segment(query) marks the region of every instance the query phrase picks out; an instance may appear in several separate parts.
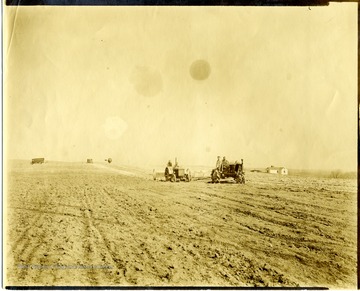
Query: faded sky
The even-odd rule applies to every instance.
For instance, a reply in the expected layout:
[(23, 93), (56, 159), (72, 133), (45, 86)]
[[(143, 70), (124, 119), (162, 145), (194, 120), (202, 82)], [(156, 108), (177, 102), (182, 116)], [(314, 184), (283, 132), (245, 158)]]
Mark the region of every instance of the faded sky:
[[(176, 156), (183, 165), (214, 165), (218, 154), (232, 160), (243, 158), (247, 166), (265, 167), (272, 165), (303, 169), (332, 169), (357, 170), (357, 3), (342, 3), (321, 7), (237, 7), (3, 7), (8, 29), (4, 36), (5, 92), (4, 96), (6, 157), (28, 159), (44, 156), (47, 160), (83, 161), (89, 158), (102, 161), (109, 156), (118, 164), (148, 165), (162, 164)], [(211, 70), (206, 80), (195, 80), (190, 73), (190, 66), (198, 59), (207, 61)]]

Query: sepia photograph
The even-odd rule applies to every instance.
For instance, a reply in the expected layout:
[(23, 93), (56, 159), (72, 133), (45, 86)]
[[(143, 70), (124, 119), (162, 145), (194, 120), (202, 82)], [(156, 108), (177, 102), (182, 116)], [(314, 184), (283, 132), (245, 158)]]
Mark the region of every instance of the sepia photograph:
[(117, 287), (258, 288), (263, 287), (349, 289), (357, 289), (357, 215), (358, 69), (358, 3), (331, 3), (322, 6), (169, 6), (3, 5), (3, 288), (52, 287)]

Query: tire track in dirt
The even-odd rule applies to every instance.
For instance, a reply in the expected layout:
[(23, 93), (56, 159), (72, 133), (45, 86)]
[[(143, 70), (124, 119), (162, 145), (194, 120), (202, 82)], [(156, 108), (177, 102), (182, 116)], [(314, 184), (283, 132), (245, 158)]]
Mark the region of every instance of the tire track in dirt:
[[(278, 210), (273, 210), (274, 206), (267, 206), (269, 203), (266, 201), (260, 201), (261, 203), (254, 199), (247, 199), (248, 203), (242, 200), (238, 200), (216, 194), (208, 194), (208, 196), (214, 197), (236, 203), (240, 206), (235, 208), (232, 204), (223, 204), (227, 207), (236, 212), (241, 213), (245, 215), (249, 215), (257, 219), (295, 229), (303, 229), (307, 231), (311, 231), (315, 235), (321, 235), (322, 232), (319, 233), (320, 227), (314, 223), (322, 224), (326, 226), (329, 226), (333, 224), (329, 219), (325, 219), (323, 216), (317, 215), (317, 216), (310, 214), (298, 211), (294, 212), (294, 210), (289, 207), (289, 211), (282, 212)], [(298, 224), (298, 222), (303, 222), (305, 218), (310, 224)], [(340, 224), (337, 220), (336, 224), (342, 227), (346, 226), (345, 222)], [(262, 209), (263, 216), (258, 214), (258, 209)], [(288, 222), (290, 216), (296, 219), (291, 222)], [(246, 206), (245, 210), (241, 210), (240, 207), (244, 208), (244, 204)], [(285, 210), (285, 206), (280, 207)], [(268, 217), (270, 214), (270, 218)], [(255, 210), (256, 212), (252, 211)]]
[[(335, 249), (339, 247), (343, 244), (343, 240), (338, 241), (338, 243), (331, 243), (327, 240), (326, 243), (327, 246), (332, 245), (332, 247), (328, 249), (327, 253), (330, 250), (333, 254), (335, 250)], [(317, 246), (311, 245), (309, 247), (310, 250), (318, 249), (319, 250), (324, 251), (323, 245), (321, 244), (325, 243), (325, 238), (324, 238), (322, 240), (317, 239)], [(314, 264), (314, 261), (312, 257), (308, 257), (308, 260), (302, 259), (298, 259), (303, 262), (301, 263), (312, 262), (308, 264), (310, 267), (314, 267), (311, 265)], [(315, 261), (316, 265), (322, 264), (321, 263), (321, 261)], [(333, 241), (333, 237), (329, 236), (326, 235), (326, 239), (328, 239), (331, 238)], [(305, 242), (303, 247), (307, 248), (307, 242), (305, 245)], [(352, 261), (352, 257), (348, 257), (350, 261), (351, 259)], [(272, 233), (271, 232), (272, 236), (274, 235), (273, 231)], [(333, 223), (333, 225), (336, 225), (336, 223)], [(287, 238), (287, 241), (289, 241), (289, 238)], [(296, 246), (299, 247), (298, 243)], [(311, 241), (314, 243), (314, 240)], [(269, 229), (268, 229), (269, 231), (271, 230)], [(306, 230), (308, 229), (307, 227)]]
[[(48, 260), (46, 258), (42, 259), (37, 252), (38, 248), (45, 245), (46, 247), (45, 253), (53, 253), (54, 245), (49, 242), (53, 240), (46, 231), (53, 229), (52, 218), (56, 216), (71, 216), (76, 219), (74, 222), (73, 226), (76, 226), (83, 221), (87, 219), (82, 216), (81, 206), (66, 205), (64, 210), (64, 205), (60, 203), (56, 203), (49, 199), (44, 199), (51, 197), (48, 195), (51, 191), (38, 195), (34, 195), (30, 203), (39, 207), (36, 209), (26, 209), (19, 207), (15, 209), (32, 213), (36, 213), (30, 225), (18, 240), (14, 247), (15, 247), (15, 251), (18, 255), (16, 256), (27, 256), (23, 261), (31, 268), (23, 268), (18, 271), (22, 272), (17, 277), (25, 282), (40, 282), (42, 275), (46, 268)], [(68, 207), (75, 210), (79, 213), (78, 215), (66, 213)], [(38, 268), (35, 270), (30, 266), (43, 266), (43, 268)], [(46, 210), (42, 210), (43, 208), (47, 208), (48, 205), (52, 211)], [(56, 212), (60, 207), (64, 212)], [(67, 273), (70, 271), (62, 270), (61, 273)], [(51, 273), (46, 270), (48, 274), (51, 278)], [(33, 257), (38, 260), (32, 262)], [(68, 197), (70, 196), (66, 194), (62, 196)], [(51, 219), (49, 223), (46, 219)], [(70, 257), (71, 253), (66, 254)], [(36, 237), (34, 238), (34, 233), (36, 233)], [(59, 248), (65, 250), (62, 246)], [(54, 212), (54, 207), (56, 208)]]
[[(217, 195), (220, 199), (229, 200), (239, 204), (248, 206), (250, 210), (247, 209), (246, 211), (251, 211), (250, 215), (263, 219), (256, 214), (254, 216), (251, 210), (257, 210), (257, 212), (260, 208), (262, 213), (273, 216), (274, 212), (285, 218), (289, 216), (295, 218), (294, 222), (302, 222), (307, 221), (310, 223), (316, 223), (323, 224), (326, 226), (337, 225), (339, 228), (344, 227), (349, 225), (345, 223), (339, 223), (337, 219), (331, 217), (332, 220), (328, 219), (324, 220), (327, 222), (322, 222), (323, 216), (314, 215), (310, 213), (310, 208), (302, 208), (303, 212), (299, 212), (299, 208), (295, 209), (289, 205), (283, 206), (280, 203), (280, 206), (276, 205), (270, 206), (269, 205), (268, 201), (261, 200), (259, 204), (257, 199), (253, 199), (250, 197), (246, 199), (247, 202), (240, 200), (233, 199), (223, 196)], [(304, 224), (302, 225), (298, 225), (299, 228), (304, 227), (307, 232), (309, 224)], [(319, 231), (320, 227), (317, 225), (309, 225)], [(282, 221), (278, 224), (287, 226), (287, 221)], [(242, 211), (237, 208), (232, 208), (236, 211)], [(266, 221), (277, 223), (272, 220), (272, 219)], [(288, 225), (291, 227), (296, 226), (293, 224)], [(251, 194), (252, 197), (256, 197), (257, 195)], [(280, 208), (282, 210), (276, 210)], [(280, 212), (283, 210), (285, 212)], [(316, 234), (316, 230), (314, 233)]]
[[(291, 212), (289, 212), (283, 213), (278, 210), (274, 210), (273, 207), (267, 206), (268, 202), (261, 199), (259, 204), (258, 201), (260, 200), (254, 199), (254, 194), (241, 193), (241, 195), (247, 195), (250, 197), (246, 200), (250, 202), (246, 202), (243, 200), (238, 200), (234, 199), (224, 196), (216, 194), (209, 194), (209, 193), (206, 195), (213, 197), (226, 200), (237, 203), (241, 206), (245, 205), (253, 209), (259, 209), (257, 208), (269, 210), (269, 212), (273, 213), (275, 212), (288, 219), (288, 215), (293, 217), (297, 220), (301, 220), (305, 218), (303, 217), (299, 217), (295, 214)], [(324, 217), (312, 215), (312, 219), (313, 218), (322, 220), (325, 222), (321, 222), (325, 225), (329, 225), (330, 221), (325, 219)], [(286, 226), (292, 227), (296, 226), (292, 223), (288, 223), (287, 221), (280, 221), (277, 223)], [(280, 199), (269, 196), (265, 196), (267, 200), (270, 199), (274, 199), (278, 200)], [(300, 205), (306, 205), (308, 209), (308, 206), (312, 207), (313, 206), (308, 204), (302, 203), (297, 203)], [(302, 213), (300, 214), (304, 215), (304, 213), (298, 211), (297, 213)], [(280, 208), (285, 209), (285, 205)], [(311, 215), (312, 214), (305, 214), (307, 215)], [(274, 221), (270, 221), (268, 222), (272, 222)]]
[[(242, 256), (248, 259), (245, 253), (249, 253), (248, 251), (244, 252), (244, 248), (248, 250), (250, 249), (244, 246), (247, 244), (243, 242), (239, 244), (229, 243), (226, 239), (222, 239), (222, 236), (226, 238), (239, 236), (239, 243), (246, 235), (247, 239), (246, 240), (250, 242), (254, 240), (254, 234), (246, 234), (239, 229), (239, 225), (243, 226), (243, 229), (246, 229), (246, 224), (237, 223), (236, 225), (229, 226), (212, 224), (212, 227), (216, 229), (221, 229), (221, 237), (217, 234), (216, 236), (212, 235), (215, 239), (207, 238), (202, 238), (203, 235), (201, 230), (197, 231), (195, 228), (193, 231), (195, 235), (196, 241), (203, 241), (206, 243), (210, 242), (212, 246), (213, 245), (218, 245), (220, 249), (224, 247), (229, 245), (233, 247), (237, 250), (242, 249)], [(244, 277), (239, 281), (247, 282), (248, 285), (258, 286), (256, 280), (260, 280), (258, 282), (265, 284), (279, 284), (287, 282), (288, 286), (296, 286), (294, 279), (289, 278), (284, 274), (278, 272), (276, 267), (268, 264), (268, 267), (264, 270), (267, 272), (261, 272), (254, 277)], [(263, 265), (261, 257), (255, 261), (251, 260), (251, 266), (259, 266)], [(261, 235), (261, 231), (255, 230), (259, 237)], [(234, 268), (233, 264), (230, 268)], [(183, 238), (187, 236), (184, 234)], [(263, 250), (259, 251), (267, 252)], [(205, 253), (203, 255), (207, 256)], [(274, 278), (277, 277), (278, 279)]]
[[(119, 262), (116, 261), (109, 250), (105, 238), (99, 230), (94, 224), (93, 211), (92, 203), (90, 202), (89, 195), (85, 188), (83, 196), (82, 202), (84, 206), (83, 213), (85, 220), (85, 232), (83, 237), (86, 238), (83, 244), (85, 260), (90, 263), (94, 266), (99, 266), (99, 262), (105, 265), (110, 266), (107, 264), (111, 263), (111, 271), (107, 271), (95, 269), (88, 271), (88, 277), (92, 285), (101, 285), (104, 281), (109, 282), (114, 281), (113, 284), (121, 284), (121, 281), (119, 277), (115, 277), (111, 274), (115, 272), (119, 273)], [(116, 268), (114, 271), (114, 266)]]
[[(122, 217), (126, 217), (126, 223), (119, 220), (119, 218), (112, 219), (108, 220), (113, 222), (109, 224), (115, 225), (114, 224), (119, 226), (124, 227), (131, 225), (143, 225), (146, 220), (140, 218), (135, 212), (131, 210), (133, 208), (134, 204), (123, 199), (119, 202), (120, 201), (114, 199), (114, 196), (119, 197), (125, 197), (131, 200), (131, 197), (120, 191), (117, 191), (116, 195), (111, 193), (104, 188), (103, 188), (99, 195), (92, 196), (92, 204), (107, 205), (121, 205), (121, 212), (118, 207), (116, 210), (116, 215)], [(122, 281), (127, 284), (132, 284), (136, 283), (133, 278), (129, 278), (128, 271), (127, 262), (122, 258), (126, 258), (126, 255), (121, 255), (123, 251), (116, 247), (114, 243), (107, 238), (106, 232), (101, 230), (101, 225), (102, 219), (99, 219), (92, 216), (93, 220), (96, 221), (96, 226), (94, 222), (92, 224), (92, 225), (101, 239), (103, 244), (106, 249), (109, 256), (117, 269), (116, 273), (118, 281)], [(103, 198), (107, 196), (110, 202), (98, 201), (99, 197)], [(138, 241), (131, 231), (127, 236), (132, 236), (132, 241)], [(91, 203), (88, 201), (88, 206)], [(134, 267), (137, 268), (139, 271), (139, 267)]]
[[(69, 166), (65, 164), (57, 167), (51, 177), (45, 170), (27, 178), (19, 172), (14, 180), (22, 182), (14, 184), (9, 206), (14, 207), (8, 221), (13, 225), (20, 225), (27, 218), (39, 227), (48, 230), (43, 240), (55, 239), (39, 246), (40, 241), (34, 239), (27, 241), (36, 248), (31, 262), (47, 264), (59, 260), (62, 264), (101, 265), (111, 265), (113, 270), (80, 270), (65, 272), (65, 270), (38, 271), (30, 270), (23, 281), (14, 274), (12, 282), (31, 282), (38, 284), (70, 284), (75, 281), (80, 285), (129, 285), (158, 286), (165, 285), (260, 286), (342, 286), (354, 282), (356, 271), (356, 238), (350, 234), (355, 221), (345, 224), (355, 210), (350, 205), (354, 195), (347, 193), (339, 194), (332, 200), (324, 193), (314, 184), (303, 194), (297, 191), (299, 187), (290, 185), (287, 191), (282, 185), (286, 179), (273, 186), (277, 179), (253, 176), (246, 185), (210, 184), (204, 181), (191, 183), (159, 183), (149, 180), (119, 175), (114, 171), (104, 171), (83, 166)], [(10, 230), (11, 243), (23, 235), (40, 232), (36, 228), (28, 229), (29, 225), (24, 225), (18, 230)], [(39, 193), (38, 197), (33, 197), (26, 187), (36, 186), (51, 194)], [(349, 183), (343, 182), (336, 190), (353, 189)], [(44, 216), (42, 225), (34, 221), (41, 211)], [(328, 225), (323, 225), (318, 215), (329, 221)], [(331, 184), (320, 184), (322, 188), (331, 189)], [(285, 222), (294, 223), (293, 227), (284, 225)], [(308, 181), (292, 181), (300, 185)], [(14, 252), (21, 252), (23, 247), (19, 246)], [(315, 207), (318, 203), (324, 208)], [(33, 204), (24, 206), (24, 202)], [(327, 200), (321, 204), (322, 198)], [(43, 202), (46, 197), (51, 199)]]
[[(338, 239), (342, 241), (345, 234), (341, 232), (344, 228), (349, 228), (349, 222), (343, 220), (345, 219), (339, 218), (343, 213), (343, 211), (338, 212), (336, 215), (328, 216), (330, 218), (325, 218), (325, 215), (313, 209), (311, 204), (307, 204), (307, 207), (299, 208), (295, 207), (291, 204), (287, 205), (280, 204), (281, 207), (272, 206), (270, 207), (265, 204), (254, 204), (255, 208), (265, 209), (269, 210), (273, 213), (279, 214), (285, 218), (292, 217), (296, 219), (297, 228), (303, 228), (307, 232), (311, 231), (312, 233), (316, 235), (324, 236), (333, 240), (335, 239), (334, 234), (327, 233), (326, 228), (336, 225), (340, 232)], [(246, 200), (252, 202), (251, 198)], [(252, 206), (249, 202), (248, 206)], [(302, 223), (306, 221), (309, 223)], [(318, 213), (316, 215), (313, 213)], [(302, 211), (298, 210), (301, 209)], [(332, 211), (335, 212), (336, 210)]]
[[(300, 238), (289, 236), (288, 235), (286, 236), (283, 235), (283, 240), (288, 241), (289, 238), (298, 242), (302, 242), (303, 240), (300, 236)], [(302, 261), (306, 261), (306, 259), (310, 259), (308, 261), (312, 262), (311, 261), (311, 257), (308, 257), (305, 259), (304, 259), (296, 255), (292, 254), (291, 255), (286, 257), (287, 259), (295, 257), (296, 258), (301, 258), (298, 260)], [(249, 228), (257, 232), (261, 235), (265, 234), (269, 235), (269, 233), (264, 232), (264, 229), (259, 229)], [(265, 219), (266, 220), (272, 224), (275, 223), (275, 224), (279, 224), (278, 221), (277, 221), (273, 219), (266, 219), (266, 216)], [(263, 219), (263, 216), (257, 216), (255, 217), (261, 220)], [(272, 237), (276, 237), (276, 234), (275, 236), (273, 232), (271, 235)], [(250, 213), (246, 212), (243, 214), (247, 215)], [(270, 230), (269, 228), (265, 228), (265, 230)], [(307, 242), (304, 242), (304, 244), (308, 244), (308, 240)], [(260, 208), (258, 204), (258, 208), (261, 209), (261, 206)], [(229, 205), (225, 205), (226, 208)], [(246, 225), (244, 224), (242, 225), (246, 227)], [(285, 226), (288, 226), (286, 223)], [(221, 199), (224, 197), (220, 197)], [(284, 225), (282, 224), (280, 223), (280, 225)], [(298, 244), (297, 242), (297, 246), (299, 246)], [(313, 245), (312, 250), (314, 247)], [(321, 263), (316, 263), (318, 264), (322, 263), (320, 262)], [(249, 206), (252, 207), (252, 205)], [(193, 208), (193, 206), (190, 207)], [(270, 225), (269, 225), (270, 227), (272, 226)], [(313, 242), (315, 241), (313, 240), (312, 240)], [(202, 219), (204, 218), (203, 216)], [(290, 228), (291, 230), (291, 225)]]
[[(153, 235), (160, 236), (163, 247), (157, 250), (155, 249), (147, 242), (149, 239), (144, 238), (140, 240), (138, 236), (135, 240), (141, 241), (140, 246), (142, 250), (141, 255), (137, 255), (134, 260), (138, 262), (135, 265), (129, 264), (126, 275), (127, 276), (133, 277), (132, 283), (139, 279), (139, 275), (136, 275), (136, 271), (145, 272), (155, 279), (152, 281), (156, 282), (156, 277), (166, 284), (168, 284), (177, 278), (179, 272), (185, 271), (178, 267), (174, 273), (172, 264), (168, 261), (168, 263), (154, 264), (150, 269), (140, 265), (139, 261), (145, 261), (158, 262), (158, 256), (169, 256), (166, 254), (170, 251), (170, 257), (177, 240), (174, 236), (172, 232), (166, 229), (161, 229), (154, 227), (152, 223), (159, 224), (159, 218), (157, 215), (151, 219), (143, 219), (138, 216), (145, 217), (147, 215), (138, 208), (134, 208), (137, 209), (137, 213), (130, 211), (130, 215), (141, 221), (139, 222), (146, 225), (146, 231), (149, 237)], [(137, 205), (140, 207), (137, 199), (128, 195), (121, 196), (134, 201), (129, 206), (134, 209), (133, 205)], [(154, 206), (147, 205), (148, 208), (156, 213), (158, 209)], [(120, 196), (110, 194), (110, 192), (105, 189), (108, 194), (110, 199), (114, 199), (114, 196), (118, 198)], [(168, 221), (168, 215), (165, 213), (165, 221)], [(123, 201), (120, 202), (116, 200), (118, 204), (124, 205)], [(148, 202), (150, 202), (147, 198), (143, 198)], [(188, 277), (192, 275), (191, 274), (187, 274)], [(128, 211), (128, 207), (126, 207), (126, 211)], [(195, 265), (195, 260), (192, 261)]]
[[(45, 229), (41, 226), (45, 223), (46, 213), (38, 210), (38, 214), (32, 219), (27, 214), (29, 226), (25, 229), (15, 241), (15, 243), (11, 246), (10, 253), (8, 253), (8, 257), (13, 264), (12, 270), (20, 280), (25, 280), (26, 276), (27, 277), (33, 263), (32, 261), (39, 246), (43, 245), (46, 236)], [(34, 194), (30, 196), (32, 203), (37, 203), (39, 198), (37, 197), (42, 197), (45, 204), (49, 202), (52, 198), (50, 194), (45, 191), (40, 191), (40, 189), (35, 189), (33, 190)], [(10, 209), (19, 211), (14, 207)], [(26, 193), (29, 194), (29, 189)], [(42, 195), (37, 194), (40, 192)]]
[[(230, 283), (231, 279), (229, 277), (228, 279), (225, 275), (225, 280), (229, 281)], [(193, 207), (185, 204), (182, 205), (186, 205), (184, 206), (189, 207), (193, 209)], [(155, 194), (155, 197), (157, 193), (154, 193), (154, 191), (150, 191), (153, 193), (151, 194)], [(198, 222), (198, 219), (195, 217), (196, 222)], [(192, 252), (190, 249), (189, 253), (192, 254)], [(194, 217), (189, 217), (192, 219), (194, 219)], [(146, 199), (147, 201), (149, 200), (147, 199)], [(149, 251), (148, 254), (150, 254)]]
[[(137, 273), (144, 271), (144, 266), (141, 261), (145, 260), (156, 261), (156, 257), (149, 250), (146, 246), (146, 243), (142, 242), (140, 238), (129, 229), (129, 234), (132, 238), (131, 240), (138, 244), (142, 250), (141, 254), (137, 254), (133, 257), (134, 263), (128, 260), (120, 259), (119, 257), (125, 258), (129, 256), (122, 251), (122, 255), (117, 252), (114, 253), (111, 240), (106, 238), (106, 235), (103, 235), (108, 249), (115, 261), (120, 262), (119, 268), (123, 269), (123, 273), (130, 284), (137, 284), (139, 277)], [(154, 229), (148, 219), (142, 217), (142, 213), (134, 212), (140, 210), (134, 205), (139, 205), (139, 202), (128, 194), (120, 190), (116, 189), (116, 194), (113, 194), (105, 188), (103, 188), (106, 197), (112, 202), (109, 203), (115, 203), (121, 206), (121, 216), (129, 218), (130, 216), (130, 221), (128, 221), (127, 225), (139, 226), (143, 229), (146, 224), (149, 237), (150, 235), (158, 232), (158, 228)], [(169, 279), (168, 273), (162, 274), (165, 270), (159, 270), (158, 266), (153, 266), (154, 268), (146, 270), (151, 277), (155, 278), (159, 277), (162, 279)], [(119, 198), (121, 198), (120, 203)]]

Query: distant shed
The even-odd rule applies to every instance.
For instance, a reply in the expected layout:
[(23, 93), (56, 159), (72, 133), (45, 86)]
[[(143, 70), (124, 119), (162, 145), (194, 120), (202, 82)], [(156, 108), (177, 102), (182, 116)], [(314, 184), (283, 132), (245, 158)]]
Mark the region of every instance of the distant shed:
[(270, 166), (272, 167), (268, 167), (266, 170), (267, 173), (274, 174), (288, 175), (288, 169), (284, 167), (278, 167)]
[(87, 159), (87, 163), (93, 163), (93, 159)]
[(33, 158), (31, 162), (31, 164), (40, 164), (44, 163), (45, 159), (43, 158)]

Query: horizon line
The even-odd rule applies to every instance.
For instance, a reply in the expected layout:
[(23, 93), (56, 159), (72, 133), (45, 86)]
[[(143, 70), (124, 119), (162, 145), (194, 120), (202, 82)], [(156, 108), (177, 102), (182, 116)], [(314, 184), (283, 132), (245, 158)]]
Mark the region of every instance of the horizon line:
[[(353, 170), (340, 168), (323, 169), (317, 168), (319, 169), (311, 168), (292, 168), (284, 166), (274, 166), (277, 167), (283, 167), (289, 170), (290, 171), (305, 171), (318, 172), (322, 172), (326, 171), (327, 172), (336, 171), (349, 172), (353, 173), (354, 172), (358, 172), (357, 168)], [(112, 165), (123, 166), (130, 166), (137, 167), (141, 168), (141, 166), (136, 164), (118, 163), (114, 162), (114, 161), (110, 164), (105, 161), (105, 159), (101, 161), (93, 161), (93, 163), (105, 163), (109, 165), (114, 164)], [(86, 163), (86, 159), (85, 161), (81, 160), (75, 160), (71, 161), (65, 160), (46, 160), (45, 158), (45, 163), (48, 162), (71, 163)], [(272, 166), (246, 166), (246, 163), (244, 167), (244, 168), (251, 169), (262, 169), (267, 170), (265, 169)], [(33, 160), (31, 159), (9, 158), (6, 160), (11, 161), (21, 161), (25, 162)], [(185, 166), (188, 167), (199, 167), (214, 168), (213, 166), (205, 165), (194, 164), (192, 165)], [(166, 168), (166, 163), (163, 164), (165, 165), (157, 165), (153, 164), (146, 166), (145, 167), (145, 168), (154, 167), (161, 167), (165, 166)], [(4, 158), (3, 160), (3, 166), (4, 164)]]

